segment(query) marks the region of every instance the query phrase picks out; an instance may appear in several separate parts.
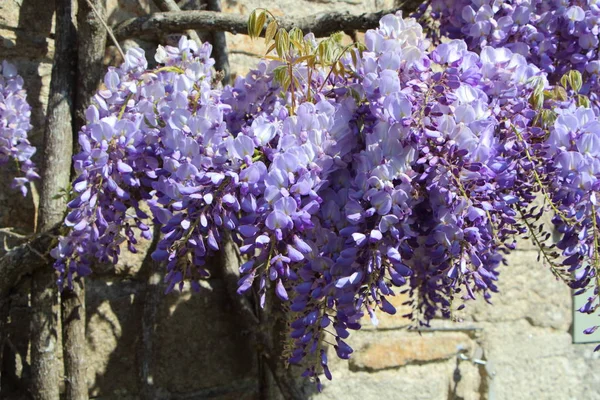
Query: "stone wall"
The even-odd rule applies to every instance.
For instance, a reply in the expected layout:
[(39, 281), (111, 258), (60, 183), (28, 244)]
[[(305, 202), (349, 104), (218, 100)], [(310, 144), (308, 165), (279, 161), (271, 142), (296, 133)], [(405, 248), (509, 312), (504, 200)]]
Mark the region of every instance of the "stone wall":
[[(572, 303), (570, 291), (538, 262), (536, 251), (523, 242), (521, 249), (509, 257), (508, 264), (501, 269), (500, 293), (493, 297), (494, 307), (482, 301), (473, 302), (455, 318), (463, 322), (433, 321), (431, 329), (418, 334), (407, 330), (407, 321), (398, 316), (381, 316), (379, 326), (373, 327), (366, 320), (364, 329), (354, 334), (350, 341), (356, 350), (350, 362), (338, 360), (333, 352), (329, 357), (335, 381), (326, 382), (322, 393), (316, 394), (311, 386), (307, 386), (307, 398), (318, 400), (423, 399), (506, 400), (531, 399), (600, 399), (600, 358), (592, 352), (594, 345), (572, 345)], [(100, 266), (95, 276), (87, 281), (87, 375), (91, 395), (98, 399), (257, 399), (258, 368), (255, 347), (237, 321), (225, 294), (224, 283), (217, 269), (199, 294), (185, 292), (166, 295), (155, 266), (141, 251), (137, 256), (126, 255), (118, 266)], [(0, 0), (0, 59), (9, 58), (24, 76), (31, 104), (34, 108), (32, 142), (40, 144), (53, 53), (51, 0)], [(5, 353), (2, 398), (27, 398), (24, 384), (28, 376), (28, 287), (26, 281), (12, 297), (10, 339)], [(265, 7), (277, 15), (304, 15), (329, 10), (369, 11), (392, 6), (392, 0), (223, 0), (224, 12), (247, 14), (254, 8)], [(33, 228), (35, 197), (18, 198), (0, 178), (0, 226), (15, 226), (26, 233)], [(246, 35), (228, 35), (233, 73), (243, 74), (265, 50), (261, 41), (253, 42)], [(147, 0), (108, 0), (109, 23), (156, 10)], [(149, 38), (139, 43), (150, 49), (154, 46)], [(403, 299), (399, 296), (396, 300), (400, 316)], [(109, 49), (106, 62), (111, 62), (115, 53)], [(182, 2), (197, 6), (199, 2)]]

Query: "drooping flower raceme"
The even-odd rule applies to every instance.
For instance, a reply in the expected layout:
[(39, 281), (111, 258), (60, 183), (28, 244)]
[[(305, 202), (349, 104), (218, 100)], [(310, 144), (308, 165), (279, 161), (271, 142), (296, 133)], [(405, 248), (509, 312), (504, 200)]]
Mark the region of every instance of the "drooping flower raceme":
[[(570, 105), (558, 111), (558, 115), (551, 129), (544, 155), (545, 160), (551, 161), (552, 172), (548, 178), (548, 185), (553, 203), (558, 207), (552, 221), (561, 236), (557, 246), (562, 256), (561, 262), (574, 277), (571, 286), (576, 290), (575, 295), (585, 292), (588, 287), (594, 287), (593, 293), (579, 311), (590, 314), (595, 312), (599, 304), (600, 270), (600, 214), (598, 210), (598, 193), (600, 189), (600, 124), (592, 109)], [(586, 330), (586, 334), (593, 332), (598, 326)]]
[[(119, 68), (110, 68), (104, 79), (104, 88), (97, 93), (86, 113), (87, 123), (80, 132), (79, 141), (82, 151), (74, 157), (74, 166), (78, 175), (73, 184), (73, 199), (68, 205), (70, 210), (64, 224), (70, 228), (69, 234), (63, 237), (52, 253), (58, 260), (55, 266), (61, 274), (60, 285), (66, 277), (70, 283), (73, 273), (88, 275), (92, 260), (117, 263), (121, 243), (126, 241), (128, 249), (135, 252), (136, 239), (133, 229), (139, 229), (142, 237), (149, 238), (151, 233), (147, 224), (149, 216), (140, 207), (140, 201), (146, 200), (158, 223), (168, 224), (174, 217), (170, 207), (187, 190), (185, 186), (193, 172), (193, 165), (188, 165), (192, 159), (198, 164), (205, 161), (200, 152), (200, 144), (195, 139), (201, 126), (219, 124), (211, 119), (220, 117), (218, 105), (213, 107), (214, 97), (210, 89), (210, 44), (205, 44), (200, 48), (192, 41), (182, 40), (177, 49), (169, 46), (157, 50), (157, 59), (165, 65), (155, 70), (147, 70), (147, 63), (142, 50), (136, 49), (128, 51), (124, 64)], [(188, 110), (191, 101), (197, 109), (201, 103), (207, 103), (200, 113)], [(165, 245), (161, 242), (155, 256), (160, 257), (160, 249)], [(162, 242), (172, 240), (171, 236), (166, 235)]]
[(27, 134), (32, 127), (30, 123), (31, 109), (27, 101), (22, 77), (18, 75), (15, 66), (3, 60), (0, 70), (0, 166), (14, 160), (21, 176), (15, 177), (11, 186), (19, 189), (24, 196), (28, 193), (27, 185), (31, 180), (39, 178), (31, 158), (36, 150), (29, 142)]
[(584, 76), (582, 93), (587, 95), (596, 107), (598, 103), (598, 75), (600, 71), (598, 28), (600, 8), (596, 1), (565, 1), (559, 0), (509, 1), (439, 0), (430, 0), (431, 17), (439, 22), (439, 33), (443, 36), (465, 40), (471, 50), (479, 53), (485, 46), (499, 47), (504, 46), (526, 57), (528, 61), (548, 73), (551, 83), (555, 84), (569, 70), (579, 70)]
[[(70, 284), (73, 274), (86, 275), (94, 259), (117, 262), (121, 242), (136, 252), (137, 232), (149, 239), (149, 219), (160, 227), (161, 237), (152, 257), (166, 265), (168, 291), (187, 282), (199, 290), (198, 280), (207, 277), (206, 258), (220, 250), (229, 235), (239, 246), (246, 261), (240, 267), (239, 294), (254, 289), (263, 307), (270, 289), (286, 304), (289, 333), (287, 351), (290, 363), (305, 365), (304, 375), (318, 380), (321, 373), (331, 380), (324, 343), (332, 343), (339, 358), (348, 359), (353, 351), (346, 341), (350, 330), (359, 330), (365, 313), (376, 324), (378, 312), (396, 313), (390, 297), (402, 292), (410, 294), (413, 312), (408, 315), (418, 327), (439, 316), (450, 317), (458, 302), (481, 295), (486, 301), (494, 292), (504, 254), (515, 248), (518, 235), (531, 234), (554, 273), (563, 278), (575, 271), (572, 287), (583, 288), (598, 280), (598, 225), (595, 193), (598, 189), (600, 124), (595, 113), (563, 89), (549, 85), (545, 72), (508, 48), (481, 47), (480, 54), (472, 53), (464, 41), (453, 40), (431, 49), (418, 22), (390, 14), (381, 19), (379, 28), (365, 33), (365, 48), (345, 51), (330, 65), (299, 54), (319, 50), (313, 35), (305, 36), (302, 49), (293, 47), (222, 89), (212, 87), (210, 47), (182, 39), (177, 47), (160, 47), (156, 54), (160, 67), (149, 71), (141, 50), (130, 50), (122, 67), (110, 69), (87, 114), (88, 122), (79, 135), (82, 152), (74, 157), (77, 174), (65, 224), (70, 229), (53, 252), (62, 284)], [(539, 214), (531, 205), (541, 195), (556, 215), (553, 221), (562, 235), (555, 251), (537, 233)], [(583, 311), (592, 313), (598, 302), (598, 290)]]

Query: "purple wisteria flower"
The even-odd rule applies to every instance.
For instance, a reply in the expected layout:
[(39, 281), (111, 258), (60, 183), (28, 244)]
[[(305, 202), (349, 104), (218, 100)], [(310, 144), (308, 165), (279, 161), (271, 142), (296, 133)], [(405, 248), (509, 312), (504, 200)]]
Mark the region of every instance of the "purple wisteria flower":
[(24, 196), (28, 193), (27, 184), (33, 180), (40, 178), (31, 159), (36, 150), (29, 142), (27, 134), (32, 127), (30, 123), (31, 108), (27, 102), (26, 93), (23, 87), (23, 80), (13, 64), (3, 61), (0, 70), (0, 166), (11, 161), (15, 162), (20, 175), (14, 178), (12, 188), (18, 188)]
[(576, 70), (582, 72), (584, 84), (580, 92), (589, 96), (594, 106), (598, 107), (598, 96), (600, 64), (598, 51), (600, 42), (598, 38), (599, 30), (600, 8), (595, 0), (583, 1), (543, 0), (526, 1), (468, 0), (430, 0), (426, 5), (430, 6), (430, 14), (439, 24), (439, 35), (453, 38), (464, 39), (470, 50), (480, 53), (484, 47), (489, 46), (496, 48), (504, 46), (514, 52), (523, 55), (531, 63), (546, 71), (551, 83), (556, 84), (565, 73), (571, 70)]
[[(346, 360), (354, 353), (347, 341), (350, 331), (360, 329), (366, 317), (377, 325), (379, 312), (396, 314), (391, 297), (408, 292), (413, 311), (407, 315), (415, 327), (427, 326), (433, 318), (448, 317), (467, 300), (482, 297), (488, 302), (495, 291), (504, 254), (514, 249), (518, 235), (532, 235), (554, 273), (561, 277), (574, 273), (570, 286), (582, 290), (597, 283), (600, 268), (597, 194), (600, 187), (600, 121), (582, 97), (550, 84), (543, 66), (536, 66), (514, 46), (491, 47), (480, 40), (479, 54), (471, 51), (470, 41), (452, 40), (432, 47), (420, 24), (399, 14), (382, 17), (379, 28), (365, 33), (365, 48), (343, 51), (333, 67), (324, 62), (309, 66), (292, 50), (285, 56), (293, 62), (293, 85), (284, 88), (280, 74), (289, 70), (284, 59), (261, 61), (256, 68), (223, 89), (212, 88), (210, 46), (182, 39), (177, 47), (159, 47), (156, 58), (160, 65), (149, 71), (142, 50), (130, 50), (122, 67), (110, 68), (87, 113), (87, 124), (80, 133), (81, 153), (74, 157), (77, 174), (65, 224), (70, 231), (53, 251), (61, 285), (70, 284), (73, 274), (89, 274), (93, 260), (117, 262), (122, 242), (135, 252), (138, 234), (150, 238), (150, 220), (160, 228), (160, 240), (151, 257), (166, 265), (167, 292), (189, 281), (195, 290), (207, 275), (206, 260), (222, 249), (224, 238), (231, 237), (243, 256), (237, 293), (252, 291), (263, 308), (270, 290), (284, 303), (289, 323), (288, 362), (303, 365), (305, 375), (320, 384), (320, 374), (331, 380), (325, 344), (331, 344), (339, 357)], [(561, 236), (555, 247), (546, 245), (545, 237), (539, 238), (538, 216), (547, 211), (555, 212), (553, 222)], [(598, 287), (582, 312), (594, 312), (598, 304)], [(565, 13), (575, 27), (582, 15), (577, 8)], [(306, 48), (319, 51), (313, 35), (304, 36)], [(521, 8), (514, 14), (517, 21), (526, 21), (529, 14)], [(476, 18), (482, 33), (489, 30), (484, 16)], [(532, 202), (541, 195), (547, 204), (536, 210)]]

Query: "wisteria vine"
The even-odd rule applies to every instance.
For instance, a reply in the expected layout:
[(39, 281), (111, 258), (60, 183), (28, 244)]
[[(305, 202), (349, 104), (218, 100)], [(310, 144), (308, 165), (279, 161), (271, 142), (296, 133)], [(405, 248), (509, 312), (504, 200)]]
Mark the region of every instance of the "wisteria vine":
[(30, 160), (36, 150), (29, 142), (27, 134), (32, 127), (30, 123), (31, 108), (27, 102), (26, 93), (23, 87), (23, 79), (18, 74), (15, 66), (4, 60), (0, 66), (0, 167), (10, 162), (14, 162), (19, 175), (13, 179), (12, 187), (18, 189), (25, 196), (28, 191), (27, 184), (33, 180), (39, 178), (34, 163)]
[[(340, 358), (348, 359), (353, 351), (346, 341), (350, 330), (359, 330), (365, 313), (376, 324), (378, 312), (397, 313), (389, 297), (408, 292), (413, 311), (408, 316), (418, 328), (437, 316), (448, 317), (467, 300), (480, 296), (487, 300), (497, 290), (498, 268), (519, 237), (527, 234), (539, 247), (545, 262), (557, 276), (581, 291), (593, 284), (595, 292), (581, 311), (591, 313), (597, 309), (600, 263), (597, 194), (600, 188), (600, 120), (581, 92), (581, 73), (569, 72), (560, 81), (548, 81), (545, 64), (537, 66), (513, 48), (481, 46), (477, 54), (463, 40), (454, 40), (432, 47), (420, 24), (399, 14), (383, 16), (378, 29), (367, 31), (364, 45), (342, 46), (338, 34), (322, 42), (297, 30), (286, 32), (264, 12), (256, 12), (250, 17), (250, 35), (259, 36), (266, 21), (266, 43), (273, 43), (271, 57), (234, 84), (221, 89), (214, 85), (210, 44), (199, 45), (182, 37), (178, 47), (158, 47), (156, 68), (149, 70), (142, 50), (130, 49), (121, 68), (110, 68), (86, 115), (87, 123), (80, 132), (81, 152), (74, 157), (76, 174), (65, 224), (68, 229), (53, 252), (62, 287), (91, 272), (94, 260), (117, 262), (122, 244), (135, 253), (138, 237), (150, 238), (150, 224), (159, 224), (161, 237), (152, 257), (166, 265), (167, 292), (188, 282), (199, 291), (199, 280), (207, 277), (206, 259), (220, 250), (227, 235), (233, 237), (246, 261), (240, 267), (239, 294), (255, 289), (262, 307), (270, 289), (285, 303), (289, 325), (288, 362), (305, 366), (304, 374), (320, 384), (320, 374), (331, 380), (325, 348), (330, 343)], [(539, 215), (548, 210), (555, 213), (553, 223), (562, 236), (556, 245), (549, 244), (546, 232), (540, 233)], [(545, 205), (536, 208), (534, 201), (541, 198)]]
[(503, 46), (526, 57), (528, 61), (547, 72), (551, 83), (556, 84), (563, 75), (573, 69), (582, 73), (584, 83), (580, 89), (581, 93), (589, 97), (594, 107), (598, 107), (600, 103), (599, 93), (600, 55), (599, 50), (600, 44), (598, 36), (600, 32), (600, 4), (594, 0), (535, 0), (529, 1), (515, 0), (430, 0), (424, 3), (417, 15), (434, 23), (430, 24), (435, 38), (446, 37), (465, 40), (470, 50), (478, 53), (486, 46), (499, 47)]

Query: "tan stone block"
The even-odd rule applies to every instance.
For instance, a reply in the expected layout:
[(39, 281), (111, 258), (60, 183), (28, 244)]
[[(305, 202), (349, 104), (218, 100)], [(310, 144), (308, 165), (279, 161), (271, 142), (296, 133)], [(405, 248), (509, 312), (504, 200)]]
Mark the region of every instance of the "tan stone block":
[(473, 347), (473, 342), (466, 334), (454, 332), (442, 333), (422, 333), (424, 334), (402, 332), (401, 334), (391, 335), (387, 337), (378, 338), (364, 348), (357, 351), (350, 360), (351, 369), (375, 371), (390, 368), (400, 367), (409, 364), (436, 361), (449, 359), (462, 351), (470, 351)]
[(519, 321), (491, 324), (482, 324), (484, 329), (481, 344), (485, 351), (485, 359), (492, 365), (488, 368), (494, 373), (488, 390), (496, 400), (565, 399), (600, 400), (599, 382), (600, 357), (590, 355), (594, 345), (573, 345), (570, 332), (562, 332), (549, 328), (534, 327), (524, 319)]
[(452, 375), (451, 392), (452, 397), (448, 398), (468, 400), (482, 400), (482, 394), (480, 391), (483, 377), (480, 370), (485, 367), (467, 360), (465, 361), (457, 361), (455, 363), (455, 368)]
[[(265, 53), (268, 48), (265, 44), (263, 38), (253, 39), (246, 35), (236, 35), (227, 33), (226, 36), (227, 41), (230, 52), (234, 54), (249, 54), (254, 55), (258, 58), (254, 59), (250, 67), (256, 67), (259, 60)], [(240, 67), (239, 65), (235, 65), (236, 67)]]
[(572, 298), (571, 291), (565, 283), (556, 279), (548, 267), (537, 260), (538, 252), (532, 251), (515, 251), (507, 257), (508, 265), (499, 267), (500, 273), (498, 283), (499, 293), (493, 293), (492, 299), (493, 306), (487, 303), (480, 297), (475, 301), (468, 301), (464, 314), (476, 321), (484, 321), (497, 322), (521, 319), (528, 319), (534, 326), (551, 327), (566, 332), (572, 321)]
[(182, 293), (175, 291), (162, 297), (157, 312), (157, 325), (154, 338), (154, 383), (169, 392), (191, 392), (212, 387), (226, 386), (233, 381), (254, 378), (256, 352), (248, 340), (249, 336), (243, 331), (227, 297), (223, 283), (217, 279), (210, 279), (212, 289), (202, 288), (199, 293), (191, 293), (187, 285)]
[(322, 393), (315, 393), (308, 398), (315, 400), (380, 400), (384, 399), (395, 400), (442, 400), (455, 399), (459, 397), (452, 397), (450, 390), (453, 384), (452, 376), (455, 365), (454, 359), (449, 361), (437, 362), (420, 365), (408, 365), (400, 371), (393, 369), (378, 371), (374, 373), (364, 371), (352, 372), (333, 371), (334, 381), (324, 381), (324, 388)]
[(112, 398), (126, 398), (126, 394), (136, 393), (137, 385), (137, 372), (136, 353), (141, 335), (141, 320), (139, 298), (135, 295), (139, 289), (134, 282), (116, 282), (88, 279), (86, 284), (87, 340), (86, 356), (87, 379), (91, 396), (108, 396)]

